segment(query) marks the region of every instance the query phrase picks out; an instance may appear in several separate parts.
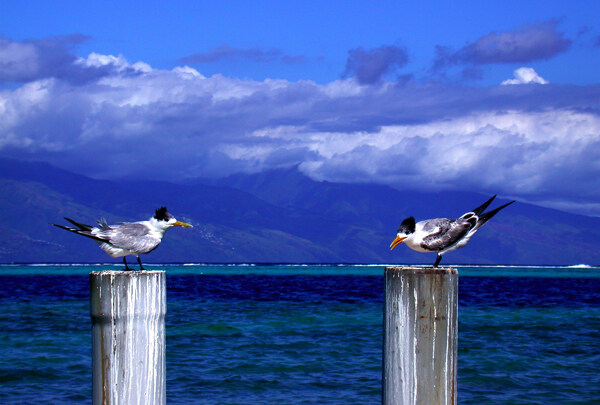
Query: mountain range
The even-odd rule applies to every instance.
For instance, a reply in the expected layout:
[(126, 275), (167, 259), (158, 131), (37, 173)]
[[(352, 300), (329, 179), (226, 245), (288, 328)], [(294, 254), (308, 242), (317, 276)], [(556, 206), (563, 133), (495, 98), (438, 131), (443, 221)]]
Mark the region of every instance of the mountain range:
[[(412, 214), (417, 220), (434, 217), (457, 217), (483, 203), (491, 196), (465, 191), (426, 192), (372, 184), (348, 184), (313, 180), (294, 168), (251, 174), (239, 174), (215, 180), (198, 180), (179, 183), (160, 181), (98, 180), (63, 170), (46, 163), (21, 161), (2, 158), (0, 162), (0, 207), (3, 217), (0, 223), (0, 263), (53, 262), (121, 262), (108, 256), (89, 240), (53, 227), (52, 223), (65, 223), (64, 216), (87, 224), (104, 217), (109, 223), (149, 219), (157, 208), (164, 206), (178, 219), (193, 224), (194, 228), (176, 228), (168, 231), (160, 247), (142, 258), (143, 263), (190, 262), (215, 263), (370, 263), (433, 264), (436, 255), (417, 253), (401, 245), (391, 252), (389, 246), (401, 221)], [(543, 265), (600, 264), (600, 218), (583, 216), (518, 202), (502, 211), (480, 230), (467, 247), (446, 255), (440, 264)], [(489, 209), (509, 201), (499, 196)]]

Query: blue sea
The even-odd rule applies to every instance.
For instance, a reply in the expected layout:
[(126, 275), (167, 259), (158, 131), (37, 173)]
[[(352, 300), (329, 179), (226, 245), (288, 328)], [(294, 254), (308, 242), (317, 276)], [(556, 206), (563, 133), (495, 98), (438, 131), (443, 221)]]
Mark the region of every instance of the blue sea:
[[(149, 270), (165, 269), (167, 274), (167, 395), (169, 404), (379, 404), (381, 399), (383, 280), (384, 266), (176, 265), (147, 266)], [(538, 267), (459, 267), (459, 332), (458, 395), (460, 404), (600, 404), (600, 268)], [(0, 404), (79, 404), (91, 402), (91, 330), (88, 275), (91, 271), (121, 268), (113, 265), (0, 265)]]

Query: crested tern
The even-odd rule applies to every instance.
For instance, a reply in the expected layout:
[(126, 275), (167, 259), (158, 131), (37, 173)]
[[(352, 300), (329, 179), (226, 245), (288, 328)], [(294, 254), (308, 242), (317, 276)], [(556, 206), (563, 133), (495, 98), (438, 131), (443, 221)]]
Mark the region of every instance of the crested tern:
[(161, 207), (155, 211), (155, 215), (150, 220), (135, 222), (121, 222), (114, 225), (108, 225), (104, 218), (98, 221), (98, 227), (82, 224), (65, 217), (74, 227), (52, 224), (58, 227), (93, 239), (107, 254), (113, 257), (123, 257), (123, 262), (125, 266), (125, 270), (132, 270), (127, 266), (126, 255), (136, 255), (140, 270), (144, 270), (139, 255), (149, 253), (158, 247), (167, 229), (175, 226), (192, 227), (192, 225), (178, 221), (167, 211), (166, 207)]
[(391, 251), (398, 245), (403, 242), (410, 248), (419, 252), (433, 252), (437, 253), (437, 257), (433, 267), (436, 268), (440, 262), (443, 254), (464, 247), (475, 233), (489, 220), (502, 209), (516, 201), (512, 201), (486, 213), (482, 213), (490, 204), (496, 196), (495, 195), (480, 206), (456, 219), (438, 218), (425, 220), (415, 223), (414, 217), (407, 218), (402, 222), (397, 231), (397, 235), (389, 247)]

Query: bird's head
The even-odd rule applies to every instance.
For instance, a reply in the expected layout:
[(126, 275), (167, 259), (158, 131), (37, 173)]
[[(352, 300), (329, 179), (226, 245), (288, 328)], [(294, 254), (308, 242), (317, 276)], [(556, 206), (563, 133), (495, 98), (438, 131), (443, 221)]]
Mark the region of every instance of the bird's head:
[(166, 207), (162, 207), (157, 209), (153, 218), (159, 226), (165, 229), (176, 226), (189, 227), (193, 227), (190, 224), (176, 220), (174, 216), (167, 211)]
[(411, 216), (402, 221), (397, 231), (397, 234), (390, 246), (390, 250), (393, 250), (396, 246), (404, 241), (411, 234), (415, 232), (415, 227), (416, 225), (414, 217)]

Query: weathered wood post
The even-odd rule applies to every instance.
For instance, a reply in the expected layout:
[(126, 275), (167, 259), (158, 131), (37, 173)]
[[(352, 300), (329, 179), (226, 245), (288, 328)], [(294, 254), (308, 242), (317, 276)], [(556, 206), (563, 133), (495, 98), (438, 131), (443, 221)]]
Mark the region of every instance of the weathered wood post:
[(389, 267), (385, 269), (385, 284), (382, 403), (386, 405), (411, 404), (436, 405), (441, 404), (457, 404), (457, 357), (458, 335), (457, 319), (458, 309), (458, 273), (457, 269), (430, 268)]
[(164, 271), (101, 271), (90, 273), (90, 289), (92, 328), (92, 349), (93, 405), (103, 405), (166, 404), (165, 336), (166, 294), (166, 279)]

